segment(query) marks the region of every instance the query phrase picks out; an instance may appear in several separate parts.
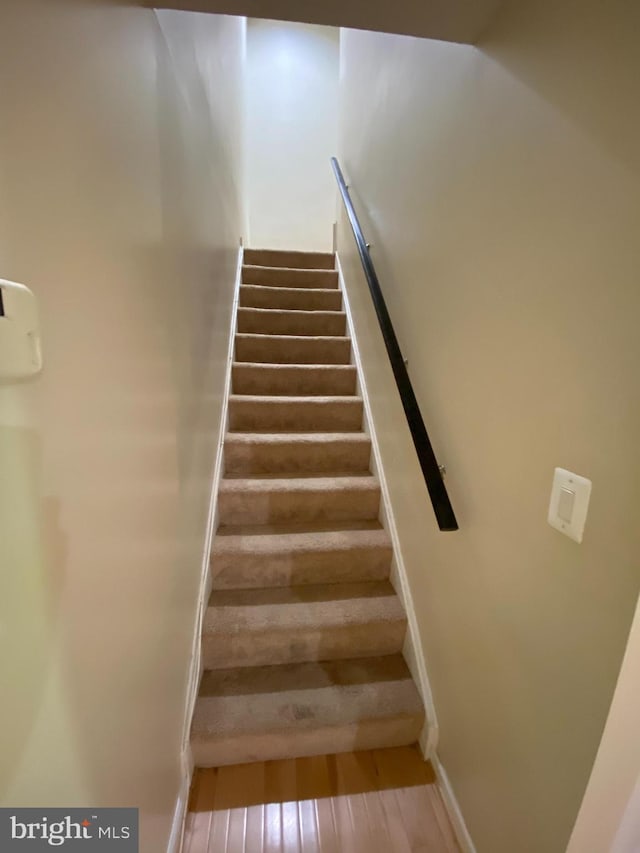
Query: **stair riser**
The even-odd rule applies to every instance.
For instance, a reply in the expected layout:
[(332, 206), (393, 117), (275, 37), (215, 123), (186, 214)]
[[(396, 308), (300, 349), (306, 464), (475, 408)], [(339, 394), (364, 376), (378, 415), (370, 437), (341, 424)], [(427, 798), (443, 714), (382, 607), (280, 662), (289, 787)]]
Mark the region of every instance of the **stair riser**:
[(241, 364), (234, 366), (232, 370), (232, 385), (234, 394), (263, 395), (289, 395), (294, 396), (313, 395), (344, 396), (353, 395), (356, 390), (356, 368), (349, 366), (331, 368), (280, 366), (260, 366)]
[(234, 764), (266, 761), (410, 745), (418, 740), (423, 724), (423, 717), (419, 715), (409, 715), (396, 718), (377, 720), (365, 720), (356, 724), (318, 728), (309, 731), (271, 732), (263, 734), (252, 733), (234, 737), (222, 737), (192, 740), (192, 752), (195, 766), (204, 768)]
[(239, 303), (241, 307), (270, 308), (283, 310), (338, 311), (342, 309), (342, 296), (339, 290), (269, 288), (257, 286), (240, 286)]
[(361, 429), (363, 412), (362, 400), (345, 398), (345, 400), (322, 404), (309, 402), (281, 402), (276, 398), (272, 401), (256, 402), (251, 400), (233, 399), (229, 406), (229, 428), (233, 431), (291, 432), (356, 432)]
[(220, 524), (228, 525), (320, 522), (325, 521), (372, 520), (377, 518), (379, 509), (380, 491), (377, 486), (370, 489), (341, 489), (334, 492), (326, 491), (314, 491), (232, 492), (220, 491), (218, 502)]
[(242, 283), (274, 287), (315, 288), (331, 289), (338, 288), (338, 271), (326, 270), (314, 270), (275, 268), (255, 266), (242, 266)]
[(254, 309), (240, 308), (238, 312), (237, 329), (240, 333), (324, 336), (344, 336), (346, 328), (346, 316), (342, 313), (336, 314), (306, 311), (300, 312), (282, 312), (272, 309)]
[(300, 475), (325, 472), (364, 473), (368, 471), (370, 458), (371, 446), (368, 440), (353, 442), (348, 441), (322, 442), (315, 443), (311, 441), (282, 443), (263, 443), (235, 442), (227, 440), (224, 449), (225, 470), (227, 474), (240, 475), (274, 474), (281, 473)]
[(386, 580), (389, 576), (392, 553), (391, 547), (367, 548), (352, 548), (341, 551), (336, 550), (295, 553), (290, 551), (281, 553), (251, 554), (241, 552), (221, 554), (217, 552), (214, 545), (211, 565), (214, 588), (219, 589), (262, 588), (322, 583), (351, 583)]
[(235, 360), (241, 362), (299, 364), (348, 364), (350, 360), (351, 345), (349, 339), (339, 338), (333, 339), (297, 338), (287, 339), (275, 337), (251, 337), (247, 338), (237, 335), (235, 342)]
[(202, 660), (204, 669), (214, 669), (297, 663), (312, 661), (347, 659), (393, 654), (401, 651), (406, 631), (406, 620), (394, 622), (385, 621), (346, 626), (336, 625), (329, 629), (321, 630), (303, 629), (285, 632), (281, 630), (255, 631), (230, 635), (216, 634), (204, 634), (202, 644)]
[(245, 249), (243, 257), (244, 264), (253, 265), (304, 269), (335, 269), (335, 259), (333, 254), (326, 253), (276, 250)]

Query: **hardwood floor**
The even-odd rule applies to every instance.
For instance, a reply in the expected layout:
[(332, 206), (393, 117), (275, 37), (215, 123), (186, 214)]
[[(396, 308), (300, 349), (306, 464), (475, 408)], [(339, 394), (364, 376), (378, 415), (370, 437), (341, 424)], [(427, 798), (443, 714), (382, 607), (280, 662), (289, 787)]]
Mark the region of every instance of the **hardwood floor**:
[(423, 761), (417, 747), (403, 747), (197, 770), (193, 780), (182, 853), (354, 853), (455, 853), (459, 852), (430, 764)]

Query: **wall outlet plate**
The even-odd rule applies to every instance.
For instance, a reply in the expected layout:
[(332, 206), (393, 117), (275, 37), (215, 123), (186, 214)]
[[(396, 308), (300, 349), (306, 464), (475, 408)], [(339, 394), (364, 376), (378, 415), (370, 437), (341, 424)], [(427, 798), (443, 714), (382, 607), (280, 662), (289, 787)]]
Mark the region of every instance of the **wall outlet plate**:
[(592, 485), (591, 480), (562, 468), (555, 468), (547, 522), (553, 527), (578, 543), (582, 542)]

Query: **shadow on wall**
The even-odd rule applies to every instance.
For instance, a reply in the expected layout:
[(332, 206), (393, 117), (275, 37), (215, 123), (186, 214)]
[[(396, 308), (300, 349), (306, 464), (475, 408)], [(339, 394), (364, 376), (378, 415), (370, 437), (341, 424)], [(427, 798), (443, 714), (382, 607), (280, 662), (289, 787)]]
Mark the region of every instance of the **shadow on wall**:
[[(5, 426), (0, 426), (0, 596), (0, 670), (3, 679), (0, 739), (3, 772), (0, 776), (0, 802), (4, 802), (8, 787), (25, 755), (38, 714), (41, 710), (52, 661), (50, 637), (59, 621), (60, 590), (64, 584), (67, 544), (60, 527), (60, 502), (52, 497), (42, 498), (42, 446), (37, 430), (28, 426)], [(7, 411), (6, 389), (0, 389), (0, 407)], [(24, 398), (29, 396), (28, 389), (20, 389)]]
[[(640, 115), (637, 108), (638, 91), (637, 74), (629, 71), (638, 65), (638, 33), (640, 29), (640, 7), (625, 0), (613, 0), (604, 6), (597, 0), (556, 2), (556, 0), (541, 0), (537, 3), (506, 3), (496, 17), (486, 37), (477, 43), (478, 49), (498, 63), (581, 128), (589, 138), (597, 142), (605, 153), (636, 178), (640, 178)], [(571, 68), (575, 69), (574, 75), (566, 72)]]

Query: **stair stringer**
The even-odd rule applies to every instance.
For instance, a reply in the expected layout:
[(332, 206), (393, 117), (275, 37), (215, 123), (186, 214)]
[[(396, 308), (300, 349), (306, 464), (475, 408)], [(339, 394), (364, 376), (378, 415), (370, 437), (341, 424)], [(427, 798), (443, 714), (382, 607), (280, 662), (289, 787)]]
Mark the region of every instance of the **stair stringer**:
[(207, 605), (212, 589), (211, 552), (214, 535), (219, 522), (218, 498), (224, 465), (223, 451), (224, 441), (228, 430), (229, 410), (228, 402), (231, 391), (232, 365), (233, 361), (237, 320), (237, 314), (244, 250), (241, 244), (238, 250), (226, 363), (219, 436), (211, 477), (211, 488), (208, 517), (203, 549), (203, 556), (188, 677), (187, 690), (181, 747), (181, 769), (184, 778), (188, 778), (187, 793), (190, 786), (195, 767), (190, 740), (190, 733), (199, 687), (204, 671), (202, 660), (202, 632)]
[(428, 760), (435, 756), (438, 743), (439, 730), (436, 711), (426, 665), (421, 638), (391, 501), (383, 467), (369, 400), (348, 293), (344, 279), (339, 255), (336, 251), (336, 266), (347, 322), (347, 333), (351, 339), (351, 360), (357, 369), (357, 381), (356, 394), (363, 399), (363, 428), (371, 440), (371, 453), (370, 468), (373, 475), (378, 478), (381, 491), (379, 520), (391, 539), (393, 551), (390, 580), (403, 605), (408, 620), (408, 628), (403, 648), (403, 655), (422, 699), (425, 711), (425, 722), (419, 741), (423, 756)]

